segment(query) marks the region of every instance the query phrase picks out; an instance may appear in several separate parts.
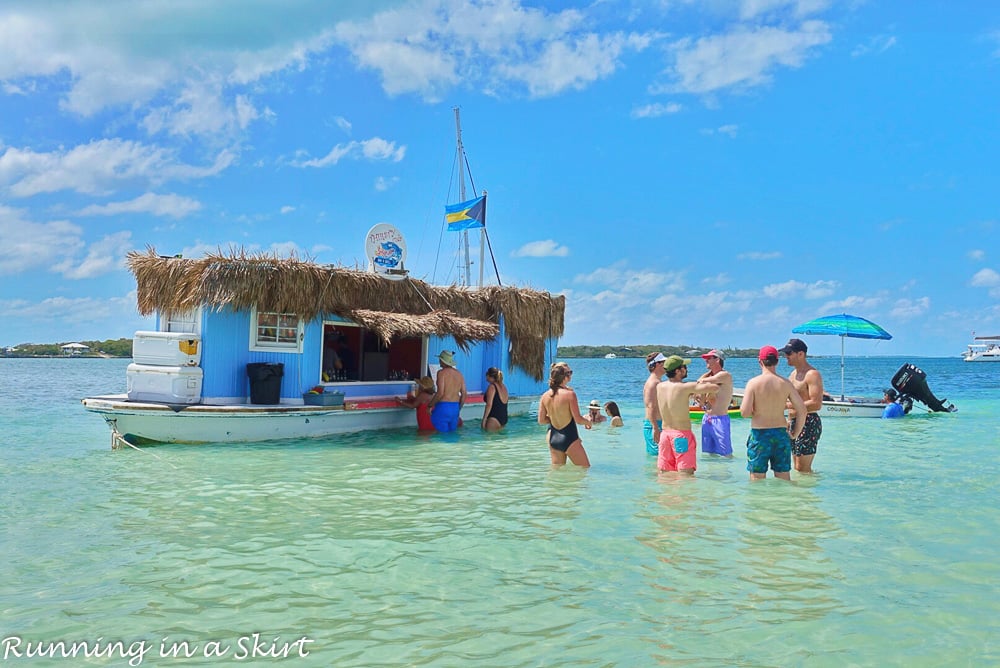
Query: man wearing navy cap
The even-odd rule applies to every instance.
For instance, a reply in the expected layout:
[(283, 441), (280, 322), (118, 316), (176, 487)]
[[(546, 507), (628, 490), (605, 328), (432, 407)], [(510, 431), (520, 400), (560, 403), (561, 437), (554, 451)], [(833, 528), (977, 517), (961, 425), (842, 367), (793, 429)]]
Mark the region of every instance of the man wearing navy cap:
[[(800, 395), (806, 407), (807, 413), (805, 425), (799, 437), (793, 440), (792, 451), (795, 470), (801, 473), (812, 473), (811, 464), (816, 454), (818, 443), (822, 433), (822, 423), (818, 412), (822, 409), (822, 400), (824, 393), (823, 382), (820, 372), (810, 365), (807, 359), (807, 345), (801, 339), (793, 338), (779, 351), (786, 357), (786, 362), (794, 368), (789, 379)], [(795, 418), (795, 410), (789, 405), (789, 420)]]

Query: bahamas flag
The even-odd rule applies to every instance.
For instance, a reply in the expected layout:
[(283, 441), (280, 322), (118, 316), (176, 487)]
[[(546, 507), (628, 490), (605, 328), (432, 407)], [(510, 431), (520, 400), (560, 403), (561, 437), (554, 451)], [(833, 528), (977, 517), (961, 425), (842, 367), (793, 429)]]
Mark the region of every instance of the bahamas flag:
[(445, 217), (448, 224), (448, 231), (457, 231), (485, 228), (486, 200), (485, 195), (475, 199), (445, 207)]

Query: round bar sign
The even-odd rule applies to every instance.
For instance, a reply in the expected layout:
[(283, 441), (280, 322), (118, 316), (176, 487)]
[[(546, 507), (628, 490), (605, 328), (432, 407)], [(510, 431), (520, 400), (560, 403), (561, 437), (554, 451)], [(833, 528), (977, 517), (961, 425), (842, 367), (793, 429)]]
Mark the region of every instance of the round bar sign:
[(407, 273), (404, 267), (406, 256), (406, 245), (403, 236), (396, 227), (387, 223), (378, 223), (367, 232), (365, 247), (370, 270), (385, 277), (395, 280), (403, 279)]

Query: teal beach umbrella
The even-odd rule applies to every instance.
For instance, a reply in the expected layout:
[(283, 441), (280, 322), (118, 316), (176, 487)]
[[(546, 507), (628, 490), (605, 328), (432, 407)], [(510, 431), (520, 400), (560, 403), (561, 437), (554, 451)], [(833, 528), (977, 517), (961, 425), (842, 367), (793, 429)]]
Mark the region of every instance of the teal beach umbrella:
[(846, 314), (837, 314), (820, 317), (791, 329), (793, 333), (813, 335), (836, 335), (841, 337), (841, 400), (844, 400), (844, 341), (846, 337), (856, 338), (889, 340), (893, 337), (884, 329), (878, 325), (864, 318)]

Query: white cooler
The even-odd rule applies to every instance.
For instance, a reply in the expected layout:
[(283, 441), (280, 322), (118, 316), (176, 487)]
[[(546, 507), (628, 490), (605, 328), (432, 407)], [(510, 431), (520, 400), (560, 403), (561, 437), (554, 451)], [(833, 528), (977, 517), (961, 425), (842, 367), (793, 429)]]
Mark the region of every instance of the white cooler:
[(143, 365), (176, 366), (196, 366), (200, 365), (201, 347), (200, 335), (192, 333), (149, 331), (136, 331), (133, 338), (133, 362)]
[(166, 403), (197, 404), (201, 402), (203, 372), (200, 367), (182, 366), (160, 366), (132, 363), (127, 368), (127, 394), (129, 400)]

